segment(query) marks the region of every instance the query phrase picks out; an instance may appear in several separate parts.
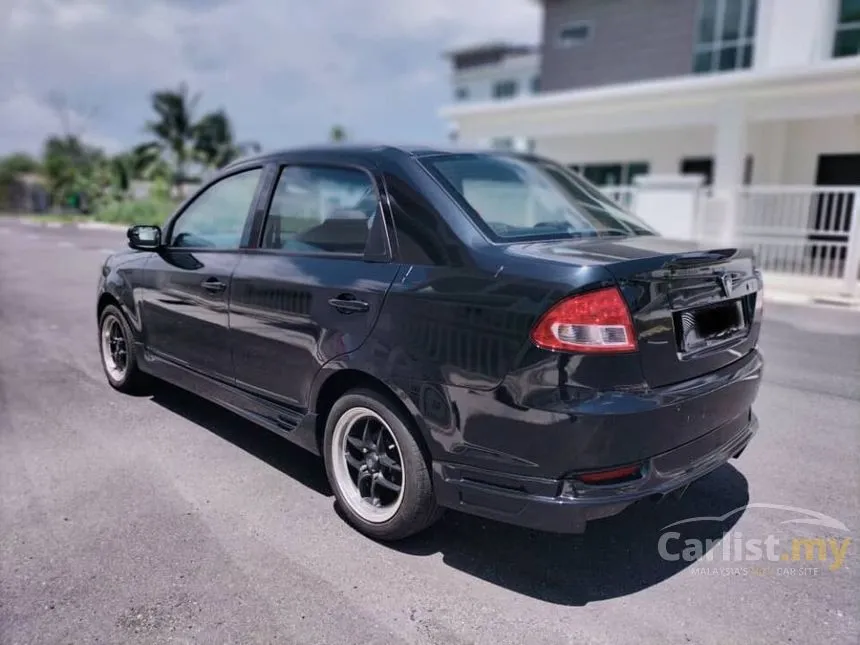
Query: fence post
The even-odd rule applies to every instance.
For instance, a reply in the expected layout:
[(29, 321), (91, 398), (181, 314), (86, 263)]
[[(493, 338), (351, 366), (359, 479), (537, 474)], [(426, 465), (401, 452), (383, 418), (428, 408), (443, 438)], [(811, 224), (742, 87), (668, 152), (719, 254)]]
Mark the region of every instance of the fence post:
[(860, 189), (853, 192), (853, 201), (850, 225), (848, 234), (846, 260), (844, 268), (843, 285), (843, 291), (846, 296), (853, 297), (857, 295), (858, 273), (860, 273)]

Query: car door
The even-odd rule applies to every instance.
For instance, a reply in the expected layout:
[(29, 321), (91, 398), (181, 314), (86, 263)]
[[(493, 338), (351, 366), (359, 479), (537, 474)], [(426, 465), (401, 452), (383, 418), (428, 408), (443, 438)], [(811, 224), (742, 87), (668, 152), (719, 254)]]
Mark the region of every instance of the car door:
[(332, 359), (359, 348), (372, 330), (387, 292), (399, 268), (392, 261), (377, 182), (369, 169), (350, 166), (302, 164), (280, 166), (262, 228), (260, 248), (244, 252), (234, 274), (230, 289), (230, 324), (237, 385), (301, 410), (307, 409), (310, 384), (321, 366)]
[(229, 381), (233, 379), (232, 357), (229, 344), (228, 296), (231, 276), (239, 260), (239, 249), (247, 235), (246, 230), (262, 174), (262, 168), (249, 168), (222, 178), (209, 186), (193, 199), (169, 224), (165, 233), (165, 246), (147, 265), (149, 287), (143, 296), (141, 312), (147, 350), (163, 358), (200, 372)]

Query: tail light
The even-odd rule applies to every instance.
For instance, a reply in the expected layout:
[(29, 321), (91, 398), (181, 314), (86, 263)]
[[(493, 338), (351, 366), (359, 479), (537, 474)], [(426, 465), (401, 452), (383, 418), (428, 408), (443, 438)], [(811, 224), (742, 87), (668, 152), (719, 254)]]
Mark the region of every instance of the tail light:
[(607, 470), (590, 472), (578, 474), (575, 478), (584, 483), (591, 485), (612, 484), (625, 482), (640, 477), (642, 473), (642, 464), (636, 464)]
[(611, 287), (567, 298), (556, 304), (539, 319), (531, 333), (531, 341), (539, 347), (549, 350), (590, 353), (607, 353), (636, 351), (637, 346), (631, 316), (623, 297), (617, 288)]

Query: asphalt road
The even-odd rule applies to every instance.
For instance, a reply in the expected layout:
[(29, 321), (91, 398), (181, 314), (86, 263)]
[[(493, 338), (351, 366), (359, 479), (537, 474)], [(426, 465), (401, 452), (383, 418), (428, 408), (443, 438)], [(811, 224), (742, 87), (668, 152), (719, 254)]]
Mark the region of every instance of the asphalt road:
[[(396, 547), (376, 544), (354, 532), (336, 514), (320, 460), (200, 399), (165, 386), (152, 397), (128, 397), (110, 390), (103, 376), (97, 353), (94, 292), (99, 265), (109, 251), (123, 244), (122, 233), (33, 227), (0, 218), (0, 643), (353, 643), (516, 644), (623, 643), (857, 643), (860, 632), (858, 549), (852, 542), (836, 571), (829, 568), (836, 561), (762, 562), (721, 560), (721, 548), (737, 539), (783, 536), (829, 537), (835, 545), (860, 534), (860, 315), (833, 308), (802, 308), (768, 305), (761, 344), (768, 363), (759, 401), (760, 434), (742, 457), (693, 485), (680, 500), (634, 507), (621, 516), (596, 523), (584, 538), (541, 534), (451, 513), (429, 533)], [(717, 538), (729, 529), (733, 537), (714, 547), (712, 561), (665, 560), (657, 552), (662, 526), (691, 516), (722, 516), (749, 503), (803, 508), (833, 517), (829, 526), (780, 522), (807, 517), (802, 512), (751, 505), (720, 521), (685, 524), (684, 538)]]

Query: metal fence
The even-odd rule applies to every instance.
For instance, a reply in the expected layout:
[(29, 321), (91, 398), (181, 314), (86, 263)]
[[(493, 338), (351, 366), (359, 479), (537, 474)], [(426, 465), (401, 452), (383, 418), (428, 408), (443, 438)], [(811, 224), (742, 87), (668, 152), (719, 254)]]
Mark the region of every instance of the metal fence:
[(625, 208), (631, 208), (633, 205), (637, 189), (635, 186), (616, 185), (614, 186), (602, 186), (601, 188), (602, 192)]
[(858, 260), (860, 249), (860, 187), (762, 186), (741, 187), (738, 191), (736, 229), (739, 244), (754, 248), (762, 270), (791, 275), (852, 281), (858, 279)]
[[(692, 213), (679, 213), (680, 218), (693, 216), (692, 239), (717, 243), (726, 243), (726, 232), (731, 231), (732, 244), (752, 248), (763, 271), (775, 276), (780, 275), (807, 289), (835, 287), (845, 293), (858, 293), (860, 276), (860, 186), (820, 187), (816, 186), (755, 185), (743, 186), (715, 195), (710, 187), (701, 187), (689, 202)], [(605, 186), (600, 189), (623, 206), (637, 210), (637, 196), (645, 187)], [(648, 213), (640, 212), (641, 216), (648, 218)]]

